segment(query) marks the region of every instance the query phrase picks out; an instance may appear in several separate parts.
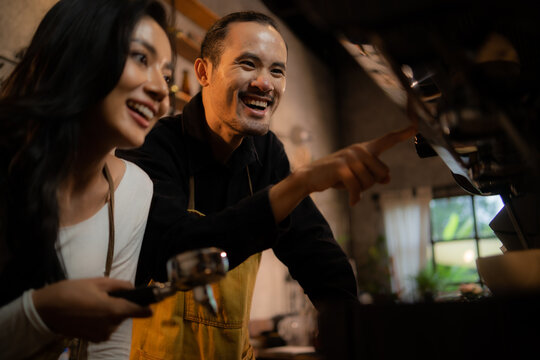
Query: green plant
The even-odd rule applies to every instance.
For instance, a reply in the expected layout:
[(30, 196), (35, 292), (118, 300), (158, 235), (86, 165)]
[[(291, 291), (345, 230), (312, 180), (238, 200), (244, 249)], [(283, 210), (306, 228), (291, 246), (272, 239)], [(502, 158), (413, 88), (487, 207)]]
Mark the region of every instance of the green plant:
[(426, 266), (419, 271), (414, 277), (415, 283), (416, 281), (417, 291), (421, 298), (425, 300), (432, 300), (443, 289), (447, 282), (445, 277), (441, 276), (439, 272), (434, 269), (430, 261)]
[(362, 284), (363, 290), (373, 295), (387, 295), (391, 294), (390, 267), (390, 262), (387, 251), (385, 238), (383, 235), (379, 235), (376, 239), (374, 244), (370, 246), (367, 252), (367, 260), (364, 265), (360, 268), (360, 284)]

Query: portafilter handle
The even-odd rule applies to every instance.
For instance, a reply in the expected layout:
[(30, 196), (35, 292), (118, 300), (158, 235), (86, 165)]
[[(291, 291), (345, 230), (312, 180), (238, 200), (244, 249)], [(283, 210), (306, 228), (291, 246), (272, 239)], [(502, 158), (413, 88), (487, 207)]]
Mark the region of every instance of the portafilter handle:
[(146, 306), (160, 301), (175, 294), (176, 290), (170, 283), (163, 283), (155, 282), (150, 285), (138, 287), (134, 289), (126, 290), (118, 290), (109, 292), (110, 297), (111, 296), (123, 298), (130, 301), (138, 304), (142, 306)]

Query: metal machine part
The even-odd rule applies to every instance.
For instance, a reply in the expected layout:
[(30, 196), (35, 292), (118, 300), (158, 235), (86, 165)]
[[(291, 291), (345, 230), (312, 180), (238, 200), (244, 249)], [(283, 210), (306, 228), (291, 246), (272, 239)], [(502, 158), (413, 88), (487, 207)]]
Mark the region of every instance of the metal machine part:
[(109, 294), (112, 296), (121, 297), (141, 305), (147, 305), (158, 302), (168, 297), (173, 295), (178, 291), (182, 291), (193, 290), (195, 300), (207, 307), (214, 315), (218, 311), (216, 302), (210, 284), (214, 283), (224, 278), (229, 268), (228, 258), (226, 253), (222, 249), (212, 247), (187, 251), (172, 257), (167, 263), (167, 270), (169, 281), (165, 283), (154, 282), (148, 286), (141, 287), (131, 290), (114, 291)]
[[(506, 194), (518, 196), (535, 190), (540, 180), (540, 153), (537, 139), (540, 129), (538, 118), (540, 107), (538, 51), (528, 44), (540, 34), (535, 22), (533, 8), (526, 2), (518, 0), (514, 2), (500, 1), (467, 3), (459, 1), (442, 1), (435, 5), (416, 1), (400, 8), (382, 12), (382, 6), (365, 1), (362, 17), (371, 15), (367, 22), (359, 21), (354, 25), (348, 21), (342, 29), (348, 39), (362, 49), (371, 46), (371, 51), (364, 51), (367, 57), (377, 55), (397, 80), (397, 84), (419, 118), (419, 131), (454, 174), (470, 184), (465, 188), (481, 195)], [(386, 21), (390, 16), (394, 21)]]
[[(351, 18), (341, 19), (342, 25), (337, 25), (346, 39), (365, 53), (363, 62), (376, 61), (396, 80), (394, 94), (401, 92), (401, 105), (416, 114), (421, 141), (416, 144), (420, 154), (437, 154), (447, 165), (458, 185), (468, 192), (478, 195), (500, 195), (506, 209), (497, 216), (508, 218), (510, 226), (504, 228), (514, 235), (501, 238), (499, 228), (494, 229), (507, 249), (524, 249), (538, 247), (539, 222), (540, 148), (540, 53), (533, 44), (540, 34), (533, 4), (526, 1), (442, 1), (435, 3), (416, 0), (399, 6), (384, 7), (386, 2), (365, 1), (358, 5), (364, 9), (354, 22)], [(532, 218), (522, 214), (537, 214)], [(363, 66), (369, 74), (369, 66)], [(494, 227), (501, 221), (493, 221)]]

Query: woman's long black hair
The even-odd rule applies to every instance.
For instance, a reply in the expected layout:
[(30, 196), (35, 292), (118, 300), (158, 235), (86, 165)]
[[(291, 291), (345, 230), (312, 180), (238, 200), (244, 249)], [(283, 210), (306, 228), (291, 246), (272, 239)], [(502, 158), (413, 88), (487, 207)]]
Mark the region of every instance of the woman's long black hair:
[(0, 280), (3, 288), (0, 297), (0, 304), (6, 303), (27, 289), (34, 288), (65, 278), (64, 270), (56, 254), (55, 246), (59, 228), (59, 211), (57, 197), (59, 185), (73, 167), (80, 136), (81, 120), (84, 114), (97, 105), (118, 83), (128, 55), (130, 40), (135, 24), (145, 15), (152, 17), (167, 32), (167, 12), (157, 0), (61, 0), (54, 5), (41, 22), (24, 56), (3, 85), (0, 95), (0, 239), (8, 249), (0, 248), (0, 264), (7, 263), (1, 270)]

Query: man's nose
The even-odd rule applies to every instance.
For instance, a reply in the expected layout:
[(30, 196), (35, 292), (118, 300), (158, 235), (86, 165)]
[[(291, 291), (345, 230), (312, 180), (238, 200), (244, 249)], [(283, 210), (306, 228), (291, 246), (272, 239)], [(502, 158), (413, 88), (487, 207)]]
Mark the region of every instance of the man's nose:
[(264, 92), (268, 92), (273, 91), (274, 87), (271, 80), (270, 79), (269, 75), (265, 73), (260, 73), (251, 83), (252, 86), (256, 87), (262, 91)]

